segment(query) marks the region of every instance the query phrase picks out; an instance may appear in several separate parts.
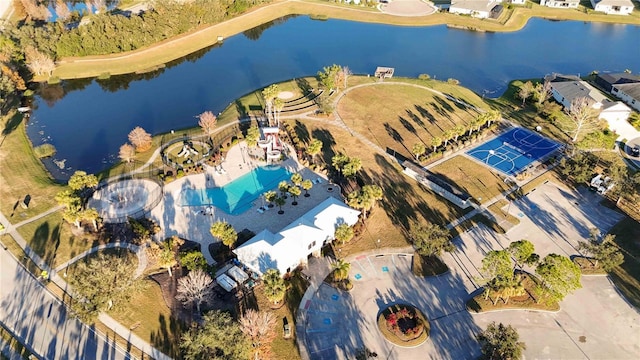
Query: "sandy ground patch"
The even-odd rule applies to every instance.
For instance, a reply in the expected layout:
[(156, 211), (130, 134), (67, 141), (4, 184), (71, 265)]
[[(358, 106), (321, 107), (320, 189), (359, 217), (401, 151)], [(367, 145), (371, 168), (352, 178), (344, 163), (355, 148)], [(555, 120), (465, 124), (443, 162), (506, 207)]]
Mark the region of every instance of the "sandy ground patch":
[(392, 15), (399, 16), (424, 16), (432, 14), (438, 10), (435, 7), (425, 2), (418, 0), (393, 0), (386, 4), (379, 4), (378, 8), (381, 12)]
[(294, 97), (294, 93), (290, 91), (283, 91), (278, 93), (278, 98), (285, 100), (286, 100), (290, 99)]

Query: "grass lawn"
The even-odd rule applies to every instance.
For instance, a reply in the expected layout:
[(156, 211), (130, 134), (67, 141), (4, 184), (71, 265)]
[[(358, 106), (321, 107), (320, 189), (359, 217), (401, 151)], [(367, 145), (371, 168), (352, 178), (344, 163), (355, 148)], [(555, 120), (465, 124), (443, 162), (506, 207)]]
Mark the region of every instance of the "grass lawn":
[[(307, 136), (298, 136), (303, 141), (311, 137), (323, 140), (323, 159), (316, 161), (323, 161), (330, 166), (333, 155), (338, 151), (346, 153), (349, 157), (356, 157), (362, 160), (363, 167), (359, 174), (365, 184), (376, 184), (383, 189), (384, 197), (368, 216), (365, 227), (361, 236), (352, 240), (341, 248), (342, 257), (355, 253), (379, 247), (401, 247), (409, 245), (404, 232), (412, 221), (427, 221), (440, 224), (445, 224), (464, 214), (465, 212), (431, 192), (410, 178), (402, 174), (400, 166), (389, 158), (376, 152), (340, 127), (310, 121), (306, 122), (294, 121), (296, 132)], [(378, 246), (377, 239), (381, 239)]]
[(75, 227), (62, 220), (62, 212), (56, 212), (32, 222), (24, 225), (18, 228), (18, 232), (25, 238), (31, 248), (47, 262), (50, 266), (55, 267), (79, 254), (84, 251), (101, 244), (98, 240), (97, 234), (91, 232), (75, 233)]
[[(408, 85), (395, 85), (383, 83), (354, 89), (342, 98), (338, 105), (337, 110), (347, 126), (364, 136), (384, 149), (390, 148), (408, 158), (413, 158), (412, 148), (415, 143), (423, 143), (427, 149), (431, 149), (431, 139), (440, 136), (445, 131), (459, 124), (464, 126), (480, 114), (472, 108), (467, 108), (429, 90)], [(482, 107), (488, 108), (477, 95), (470, 93), (460, 96), (464, 101)], [(450, 85), (445, 89), (439, 91), (452, 94), (454, 89), (462, 92), (458, 87)], [(444, 87), (442, 83), (434, 81), (424, 81), (423, 86), (434, 84)]]
[(585, 257), (581, 257), (577, 256), (572, 259), (574, 263), (580, 267), (581, 273), (583, 275), (604, 275), (607, 273), (600, 267), (595, 266), (596, 260)]
[(297, 2), (279, 1), (258, 8), (233, 19), (212, 26), (200, 28), (188, 34), (184, 34), (136, 51), (113, 55), (63, 59), (52, 75), (64, 79), (97, 76), (103, 73), (120, 74), (146, 70), (179, 58), (215, 44), (219, 35), (226, 38), (284, 16), (295, 14), (312, 14), (316, 16), (364, 22), (381, 23), (405, 26), (423, 26), (449, 24), (455, 27), (492, 31), (516, 31), (521, 29), (531, 17), (613, 23), (640, 24), (640, 12), (636, 10), (630, 16), (617, 16), (594, 13), (588, 14), (580, 10), (553, 9), (533, 4), (531, 9), (519, 7), (510, 12), (510, 16), (502, 16), (499, 20), (479, 19), (442, 12), (420, 17), (407, 17), (391, 16), (360, 7), (330, 3), (314, 0)]
[[(0, 170), (0, 211), (13, 223), (19, 222), (51, 208), (57, 205), (54, 199), (55, 194), (64, 188), (52, 179), (42, 164), (33, 154), (33, 149), (25, 131), (23, 116), (15, 111), (0, 119)], [(18, 205), (19, 201), (24, 199), (28, 195), (31, 199), (27, 210)]]
[(443, 274), (449, 270), (447, 266), (439, 257), (435, 256), (424, 256), (420, 255), (416, 252), (413, 256), (412, 261), (412, 271), (414, 275), (422, 277), (434, 276)]
[(613, 269), (609, 274), (611, 278), (617, 287), (631, 304), (640, 310), (640, 224), (628, 216), (611, 229), (610, 233), (616, 235), (615, 242), (623, 251), (625, 260), (623, 264)]
[(175, 319), (164, 301), (160, 287), (155, 281), (149, 280), (145, 280), (146, 287), (144, 291), (135, 295), (127, 306), (111, 312), (109, 314), (122, 325), (130, 329), (137, 335), (170, 356), (176, 358), (179, 354), (179, 340), (182, 333), (185, 329), (185, 325)]
[(513, 216), (508, 213), (509, 207), (509, 201), (505, 200), (506, 199), (501, 199), (488, 207), (488, 210), (492, 212), (497, 218), (505, 220), (513, 225), (517, 225), (521, 222), (518, 218)]
[(466, 192), (481, 203), (485, 202), (509, 189), (509, 187), (498, 174), (492, 172), (489, 168), (463, 156), (458, 155), (435, 166), (429, 169), (432, 172), (439, 175), (442, 179)]

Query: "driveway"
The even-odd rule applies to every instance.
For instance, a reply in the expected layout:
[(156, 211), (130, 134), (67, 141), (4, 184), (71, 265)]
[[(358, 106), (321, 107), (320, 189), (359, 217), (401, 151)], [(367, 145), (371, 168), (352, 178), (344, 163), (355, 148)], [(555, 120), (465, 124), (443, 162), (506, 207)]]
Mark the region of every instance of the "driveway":
[[(306, 294), (301, 308), (306, 349), (311, 359), (346, 359), (357, 349), (365, 345), (386, 359), (430, 358), (435, 359), (473, 359), (481, 354), (474, 335), (493, 321), (510, 324), (517, 328), (521, 338), (526, 344), (525, 357), (531, 359), (581, 358), (604, 359), (634, 359), (640, 357), (640, 317), (637, 311), (623, 299), (606, 276), (582, 277), (583, 288), (568, 296), (561, 304), (561, 311), (554, 313), (516, 310), (470, 315), (464, 305), (471, 295), (481, 290), (478, 282), (480, 262), (488, 250), (505, 248), (511, 242), (525, 238), (533, 242), (541, 257), (552, 252), (568, 256), (576, 253), (577, 242), (587, 237), (589, 228), (596, 227), (605, 232), (622, 218), (621, 214), (599, 205), (600, 196), (587, 190), (576, 192), (548, 182), (511, 205), (510, 212), (521, 219), (521, 224), (504, 235), (496, 234), (483, 226), (476, 227), (454, 239), (458, 250), (443, 257), (451, 271), (439, 277), (417, 278), (411, 274), (411, 254), (393, 253), (385, 251), (350, 257), (351, 267), (350, 276), (354, 283), (354, 289), (347, 294), (322, 284), (313, 294)], [(377, 313), (391, 303), (410, 303), (421, 309), (431, 321), (431, 337), (423, 345), (409, 349), (391, 345), (378, 333), (376, 321)]]

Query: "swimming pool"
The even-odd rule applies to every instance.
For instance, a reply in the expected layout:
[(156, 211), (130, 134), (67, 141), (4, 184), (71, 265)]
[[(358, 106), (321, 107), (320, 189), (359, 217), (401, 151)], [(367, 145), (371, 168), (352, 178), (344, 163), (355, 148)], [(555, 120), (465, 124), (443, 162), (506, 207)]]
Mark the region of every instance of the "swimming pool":
[(222, 187), (199, 189), (187, 189), (182, 191), (181, 206), (201, 206), (212, 205), (231, 215), (237, 215), (243, 213), (252, 207), (254, 201), (260, 197), (265, 191), (276, 188), (280, 181), (289, 179), (292, 173), (283, 167), (277, 166), (266, 166), (257, 168)]
[(548, 157), (561, 148), (561, 145), (539, 134), (523, 128), (517, 127), (499, 135), (495, 138), (484, 143), (468, 151), (467, 154), (501, 172), (512, 176), (516, 175), (524, 170), (531, 164), (536, 161), (540, 161)]

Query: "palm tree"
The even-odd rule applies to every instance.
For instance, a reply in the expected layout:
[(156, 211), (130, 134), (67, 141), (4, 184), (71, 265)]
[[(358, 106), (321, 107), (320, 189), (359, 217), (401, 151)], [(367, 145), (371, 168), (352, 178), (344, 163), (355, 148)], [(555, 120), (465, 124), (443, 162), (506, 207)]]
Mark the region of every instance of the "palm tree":
[(211, 225), (210, 232), (213, 236), (220, 239), (223, 244), (231, 248), (236, 241), (238, 237), (237, 233), (233, 227), (228, 222), (224, 221), (218, 221)]
[(412, 151), (415, 156), (416, 160), (419, 161), (420, 156), (421, 156), (426, 152), (426, 148), (424, 144), (422, 142), (418, 142), (414, 144), (412, 148)]
[(284, 206), (286, 202), (284, 198), (282, 197), (276, 197), (274, 201), (275, 203), (279, 208), (278, 214), (284, 214), (284, 211), (282, 210), (282, 206)]
[(88, 208), (81, 212), (81, 218), (85, 220), (90, 221), (93, 225), (94, 229), (97, 233), (98, 229), (97, 222), (100, 218), (100, 216), (96, 209), (92, 208)]
[(293, 204), (294, 206), (298, 204), (296, 200), (299, 195), (300, 197), (301, 191), (301, 189), (297, 186), (292, 186), (288, 188), (289, 195), (290, 193), (293, 198), (292, 206)]
[(362, 187), (361, 191), (367, 193), (371, 200), (371, 208), (375, 207), (376, 202), (382, 199), (384, 194), (382, 189), (380, 186), (374, 185), (366, 185)]
[(348, 279), (348, 276), (350, 268), (350, 263), (347, 262), (342, 259), (340, 259), (332, 263), (333, 272), (334, 280), (337, 281), (342, 281)]
[(348, 242), (352, 239), (354, 235), (354, 231), (352, 227), (345, 223), (341, 224), (336, 228), (334, 237), (335, 239), (340, 241), (343, 245), (347, 242)]
[(358, 171), (362, 168), (362, 163), (361, 159), (357, 158), (349, 158), (349, 162), (345, 164), (342, 171), (343, 175), (347, 177), (352, 177), (356, 175)]
[(457, 125), (452, 128), (452, 130), (454, 138), (454, 142), (457, 142), (459, 136), (464, 135), (466, 131), (465, 127), (461, 125)]
[(275, 112), (276, 126), (280, 128), (280, 114), (285, 104), (283, 100), (279, 98), (275, 98), (273, 102)]
[(433, 137), (430, 143), (432, 147), (433, 145), (433, 152), (435, 152), (436, 151), (437, 147), (441, 146), (443, 141), (442, 138), (438, 137)]
[(369, 193), (359, 190), (361, 191), (355, 191), (349, 194), (347, 202), (349, 206), (353, 208), (362, 210), (363, 215), (363, 219), (366, 219), (367, 215), (367, 211), (372, 207), (374, 201), (371, 197)]
[(314, 163), (314, 157), (320, 153), (322, 149), (323, 145), (322, 141), (321, 141), (317, 139), (312, 139), (309, 143), (307, 149), (307, 153), (311, 158), (311, 162)]
[(263, 275), (262, 279), (264, 286), (264, 293), (268, 300), (272, 302), (274, 305), (279, 303), (283, 300), (286, 293), (287, 288), (285, 283), (277, 269), (268, 269)]
[(266, 192), (263, 195), (265, 199), (269, 204), (268, 205), (270, 208), (274, 206), (273, 203), (277, 196), (277, 194), (275, 191), (271, 190)]
[(447, 146), (449, 139), (450, 141), (454, 134), (452, 129), (447, 129), (449, 130), (445, 130), (442, 135), (444, 139), (444, 145), (446, 149), (446, 145)]
[(303, 181), (301, 185), (303, 187), (301, 188), (305, 190), (305, 197), (309, 197), (311, 195), (307, 192), (313, 187), (313, 183), (311, 180), (307, 179)]
[(291, 182), (296, 186), (298, 186), (302, 183), (303, 179), (301, 174), (297, 173), (296, 173), (291, 176)]
[(273, 102), (277, 95), (278, 91), (278, 85), (274, 84), (267, 87), (262, 90), (262, 94), (264, 98), (266, 106), (265, 111), (269, 121), (270, 126), (273, 119)]
[(286, 199), (286, 193), (287, 193), (290, 186), (287, 181), (282, 180), (278, 185), (278, 188), (281, 194), (282, 199)]

